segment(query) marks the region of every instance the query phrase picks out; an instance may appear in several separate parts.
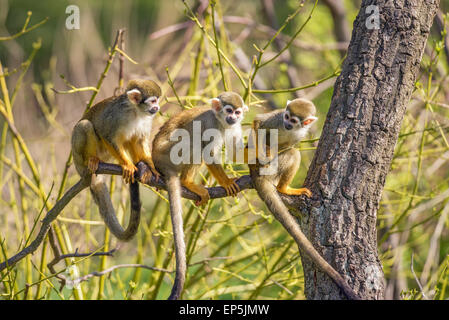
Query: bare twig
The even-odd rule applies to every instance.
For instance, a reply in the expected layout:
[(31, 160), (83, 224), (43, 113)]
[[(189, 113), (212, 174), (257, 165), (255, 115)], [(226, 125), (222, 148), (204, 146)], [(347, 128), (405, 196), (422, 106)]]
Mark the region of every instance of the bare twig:
[[(281, 57), (281, 61), (287, 65), (287, 76), (289, 81), (290, 87), (297, 87), (300, 83), (299, 77), (297, 72), (297, 68), (295, 67), (291, 57), (290, 51), (287, 49)], [(279, 25), (274, 9), (274, 0), (262, 0), (262, 6), (265, 14), (268, 20), (270, 25), (275, 29), (279, 29)], [(275, 37), (274, 44), (277, 50), (282, 50), (284, 43), (279, 37)], [(303, 94), (298, 91), (293, 92), (298, 99)]]
[[(342, 50), (346, 52), (349, 42), (323, 43), (314, 43), (306, 42), (297, 39), (293, 39), (292, 45), (298, 48), (310, 51)], [(259, 24), (249, 17), (233, 16), (223, 16), (223, 22), (246, 25), (248, 27), (253, 28), (262, 33), (272, 36), (276, 34), (277, 30), (269, 26), (263, 24)], [(150, 35), (150, 39), (156, 39), (190, 27), (194, 24), (191, 20), (186, 22), (180, 23), (166, 27), (155, 32)], [(281, 33), (277, 37), (287, 43), (291, 38), (290, 36)], [(240, 36), (235, 39), (236, 44), (240, 42)]]
[(36, 251), (37, 249), (43, 241), (49, 229), (51, 224), (56, 218), (63, 209), (79, 192), (88, 187), (89, 184), (85, 181), (81, 180), (68, 190), (64, 195), (47, 214), (42, 221), (42, 225), (40, 230), (38, 234), (35, 239), (30, 244), (15, 255), (4, 262), (0, 263), (0, 271), (4, 270), (7, 267), (11, 267), (19, 261), (28, 255)]
[(55, 271), (54, 266), (60, 261), (66, 258), (79, 258), (83, 257), (100, 256), (113, 256), (113, 254), (119, 249), (117, 248), (112, 249), (112, 250), (104, 252), (79, 253), (77, 249), (74, 253), (65, 254), (61, 255), (61, 254), (55, 256), (52, 261), (50, 261), (47, 265), (47, 266), (51, 273), (56, 274), (59, 272)]
[(412, 251), (411, 260), (411, 266), (410, 264), (411, 271), (419, 287), (423, 297), (426, 300), (428, 300), (428, 298), (424, 292), (424, 290), (414, 270), (414, 254)]
[(449, 35), (447, 32), (445, 24), (446, 22), (444, 18), (444, 16), (441, 10), (439, 10), (436, 15), (434, 21), (437, 28), (441, 35), (444, 35), (444, 49), (446, 57), (447, 62), (449, 65)]
[[(119, 264), (121, 265), (116, 265), (104, 270), (100, 272), (96, 271), (70, 281), (73, 283), (78, 284), (87, 280), (93, 277), (100, 277), (106, 274), (110, 273), (115, 270), (123, 268), (141, 268), (159, 272), (168, 273), (174, 273), (174, 270), (168, 270), (168, 269), (149, 266), (142, 264)], [(192, 266), (200, 264), (208, 263), (209, 261), (218, 260), (222, 260), (232, 258), (230, 257), (210, 257), (189, 265), (188, 266)], [(113, 255), (108, 252), (104, 252), (103, 255)], [(99, 253), (94, 255), (101, 255)], [(89, 254), (84, 255), (88, 256)]]
[(27, 17), (23, 27), (22, 27), (21, 31), (20, 31), (15, 34), (11, 36), (0, 37), (0, 41), (2, 41), (13, 40), (23, 35), (24, 34), (29, 32), (39, 27), (48, 21), (49, 18), (47, 17), (38, 23), (28, 28), (28, 25), (30, 21), (32, 13), (33, 12), (29, 11), (27, 13)]

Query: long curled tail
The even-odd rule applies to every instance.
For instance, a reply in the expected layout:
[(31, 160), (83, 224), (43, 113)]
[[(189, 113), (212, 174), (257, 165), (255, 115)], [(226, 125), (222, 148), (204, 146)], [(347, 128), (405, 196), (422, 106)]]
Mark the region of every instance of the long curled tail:
[(353, 290), (346, 282), (340, 274), (322, 257), (303, 233), (300, 228), (297, 222), (290, 213), (280, 197), (274, 185), (262, 178), (252, 175), (255, 188), (259, 196), (265, 203), (275, 217), (283, 226), (294, 239), (301, 251), (306, 253), (318, 268), (329, 276), (343, 291), (348, 298), (354, 300), (360, 300)]
[(168, 300), (176, 300), (180, 298), (184, 285), (186, 273), (186, 253), (184, 237), (182, 214), (181, 187), (181, 183), (179, 177), (176, 175), (171, 175), (166, 178), (167, 189), (169, 197), (172, 226), (174, 239), (176, 263), (176, 272), (174, 284)]
[(130, 241), (135, 235), (137, 233), (140, 222), (140, 216), (141, 206), (138, 182), (130, 183), (129, 189), (130, 193), (131, 209), (131, 213), (129, 223), (126, 229), (124, 230), (117, 218), (115, 210), (110, 197), (108, 188), (103, 176), (99, 175), (93, 175), (90, 187), (91, 193), (95, 201), (99, 208), (99, 211), (106, 225), (114, 236), (123, 241)]

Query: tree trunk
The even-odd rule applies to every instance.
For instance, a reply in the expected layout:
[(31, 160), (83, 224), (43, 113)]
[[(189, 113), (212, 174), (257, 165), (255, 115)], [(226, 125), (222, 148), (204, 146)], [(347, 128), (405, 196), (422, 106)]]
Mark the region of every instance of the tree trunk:
[[(298, 208), (302, 212), (300, 222), (302, 229), (325, 259), (344, 276), (348, 283), (362, 299), (383, 299), (385, 286), (382, 266), (378, 257), (376, 224), (377, 210), (405, 111), (412, 92), (431, 25), (439, 4), (438, 0), (377, 1), (364, 0), (353, 27), (352, 37), (342, 71), (335, 84), (332, 100), (315, 156), (310, 166), (305, 184), (314, 194), (314, 198)], [(318, 270), (307, 257), (302, 256), (305, 279), (305, 293), (308, 299), (340, 299), (345, 298), (333, 281)], [(371, 5), (377, 6), (379, 14), (379, 28), (368, 29), (367, 22), (372, 28), (374, 20), (368, 19), (375, 11), (366, 9)]]

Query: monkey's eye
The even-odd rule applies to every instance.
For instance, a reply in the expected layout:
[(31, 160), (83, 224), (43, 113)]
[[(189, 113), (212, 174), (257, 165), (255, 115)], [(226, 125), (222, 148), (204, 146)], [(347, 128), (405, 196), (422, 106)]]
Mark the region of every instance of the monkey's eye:
[(228, 108), (225, 108), (225, 112), (230, 113), (234, 112), (232, 111), (234, 110), (230, 107), (226, 107)]
[(289, 115), (286, 113), (285, 112), (284, 117), (287, 121), (289, 119)]
[(157, 101), (157, 99), (153, 98), (155, 99), (151, 99), (150, 102), (150, 103), (155, 104)]
[(299, 121), (295, 118), (291, 118), (290, 122), (293, 124), (297, 124)]
[(235, 113), (236, 115), (240, 115), (241, 113), (241, 111), (240, 110), (236, 110)]

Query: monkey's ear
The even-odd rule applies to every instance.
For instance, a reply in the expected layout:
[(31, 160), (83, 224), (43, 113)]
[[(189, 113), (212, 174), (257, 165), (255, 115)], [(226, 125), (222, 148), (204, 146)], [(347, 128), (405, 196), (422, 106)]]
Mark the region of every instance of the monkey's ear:
[(249, 111), (249, 107), (245, 104), (243, 104), (243, 108), (242, 106), (243, 112), (245, 112)]
[(310, 116), (308, 117), (304, 120), (303, 120), (302, 124), (305, 126), (310, 124), (314, 122), (314, 121), (318, 119), (318, 118), (314, 116)]
[(140, 103), (142, 99), (142, 95), (140, 91), (138, 89), (134, 89), (127, 91), (127, 93), (126, 93), (129, 100), (134, 104), (138, 104)]
[(286, 107), (290, 104), (291, 100), (287, 100)]
[(222, 107), (221, 102), (218, 98), (214, 98), (210, 100), (211, 104), (213, 110), (217, 112), (221, 111)]

